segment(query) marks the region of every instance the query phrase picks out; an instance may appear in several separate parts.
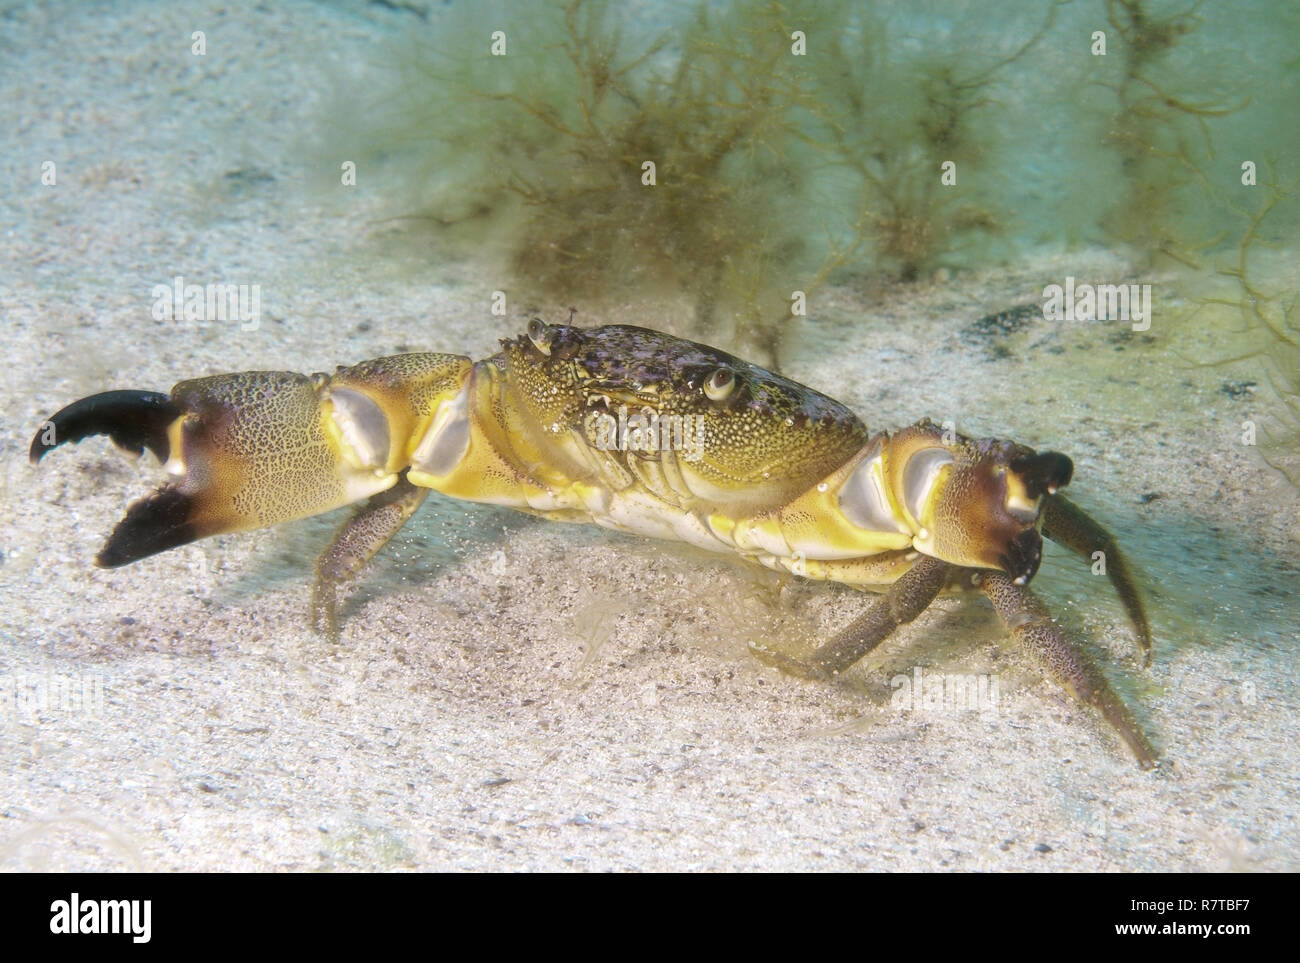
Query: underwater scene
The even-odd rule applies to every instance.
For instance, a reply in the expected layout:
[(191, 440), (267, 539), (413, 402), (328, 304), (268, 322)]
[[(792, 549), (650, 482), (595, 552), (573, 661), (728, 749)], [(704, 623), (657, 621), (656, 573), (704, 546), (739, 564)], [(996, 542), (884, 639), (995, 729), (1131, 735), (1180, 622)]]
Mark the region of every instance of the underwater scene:
[(5, 421), (0, 436), (0, 868), (11, 871), (525, 870), (1294, 871), (1300, 868), (1300, 701), (1293, 682), (1300, 619), (1300, 5), (1265, 0), (628, 0), (352, 0), (0, 2), (0, 300)]

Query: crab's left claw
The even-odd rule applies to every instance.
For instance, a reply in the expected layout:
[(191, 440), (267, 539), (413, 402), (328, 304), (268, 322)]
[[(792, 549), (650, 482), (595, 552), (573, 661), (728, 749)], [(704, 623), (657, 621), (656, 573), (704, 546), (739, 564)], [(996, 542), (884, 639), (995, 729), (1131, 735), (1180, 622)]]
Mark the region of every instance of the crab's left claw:
[(273, 371), (233, 373), (181, 382), (167, 395), (138, 391), (116, 391), (92, 396), (66, 407), (43, 425), (30, 447), (34, 462), (62, 443), (104, 433), (121, 447), (138, 454), (147, 448), (164, 461), (171, 481), (130, 507), (95, 559), (103, 568), (123, 565), (210, 535), (254, 529), (324, 512), (383, 492), (395, 485), (409, 462), (408, 440), (420, 423), (427, 423), (430, 405), (458, 387), (469, 362), (454, 356), (418, 355), (366, 363), (328, 377)]
[[(29, 452), (34, 464), (59, 445), (102, 434), (136, 456), (148, 449), (163, 461), (172, 480), (131, 506), (94, 560), (100, 567), (116, 567), (213, 535), (266, 527), (367, 500), (360, 512), (346, 523), (319, 563), (314, 609), (318, 624), (336, 638), (339, 590), (416, 510), (427, 491), (406, 480), (407, 468), (418, 467), (423, 482), (473, 485), (480, 470), (493, 467), (482, 458), (460, 471), (460, 458), (471, 445), (466, 389), (473, 365), (462, 356), (422, 353), (375, 359), (324, 376), (272, 371), (233, 373), (181, 382), (168, 395), (137, 390), (112, 391), (85, 398), (61, 410), (40, 427)], [(491, 444), (474, 449), (491, 453)]]
[(1042, 559), (1041, 514), (1044, 499), (1067, 485), (1074, 469), (1070, 458), (1055, 452), (1036, 452), (1022, 445), (995, 439), (950, 438), (930, 421), (923, 421), (897, 434), (891, 441), (887, 470), (891, 475), (901, 511), (916, 534), (912, 545), (925, 554), (962, 567), (1000, 570), (1020, 586), (1032, 580)]

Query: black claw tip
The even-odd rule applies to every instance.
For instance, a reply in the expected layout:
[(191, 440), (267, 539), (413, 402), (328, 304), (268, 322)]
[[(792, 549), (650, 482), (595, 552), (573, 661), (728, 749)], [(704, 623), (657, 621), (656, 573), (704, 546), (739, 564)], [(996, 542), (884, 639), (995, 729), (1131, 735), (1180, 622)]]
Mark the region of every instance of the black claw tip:
[(1038, 570), (1042, 556), (1042, 539), (1037, 530), (1030, 528), (1017, 535), (1008, 545), (1007, 551), (998, 560), (1004, 572), (1018, 584), (1024, 585), (1030, 582)]
[(200, 536), (190, 521), (193, 507), (191, 497), (174, 488), (163, 488), (132, 504), (95, 559), (96, 565), (106, 568), (118, 567), (135, 561), (194, 541)]
[(184, 412), (165, 394), (136, 390), (120, 390), (101, 393), (74, 402), (53, 415), (36, 433), (29, 450), (30, 461), (36, 465), (47, 452), (66, 442), (77, 442), (92, 435), (105, 434), (119, 447), (139, 456), (146, 447), (162, 462), (170, 455), (166, 428)]
[(1070, 458), (1060, 453), (1048, 451), (1017, 458), (1011, 462), (1010, 468), (1021, 477), (1031, 498), (1037, 498), (1044, 494), (1054, 494), (1069, 483), (1072, 477), (1073, 465)]

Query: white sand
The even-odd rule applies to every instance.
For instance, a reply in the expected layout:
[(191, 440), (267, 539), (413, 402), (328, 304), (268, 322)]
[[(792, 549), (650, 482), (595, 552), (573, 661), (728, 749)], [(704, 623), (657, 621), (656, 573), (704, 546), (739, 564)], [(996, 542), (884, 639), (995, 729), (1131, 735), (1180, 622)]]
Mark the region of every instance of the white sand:
[[(1077, 465), (1071, 494), (1113, 528), (1148, 581), (1158, 653), (1151, 671), (1134, 668), (1132, 639), (1109, 587), (1061, 550), (1051, 551), (1036, 585), (1129, 701), (1170, 764), (1143, 774), (1110, 731), (1031, 668), (980, 599), (941, 602), (838, 685), (789, 681), (749, 659), (746, 638), (822, 638), (861, 609), (856, 592), (813, 584), (776, 589), (767, 575), (675, 547), (431, 498), (350, 601), (341, 647), (312, 636), (305, 623), (312, 564), (341, 515), (212, 540), (111, 572), (89, 563), (127, 504), (162, 476), (150, 460), (133, 467), (102, 438), (56, 452), (36, 472), (24, 462), (29, 437), (47, 414), (77, 397), (118, 386), (164, 390), (181, 377), (248, 368), (319, 370), (408, 347), (483, 356), (522, 322), (489, 315), (488, 293), (501, 282), (455, 267), (436, 279), (376, 259), (377, 185), (324, 201), (306, 185), (338, 160), (310, 156), (304, 122), (321, 109), (322, 76), (372, 54), (377, 25), (361, 15), (301, 2), (249, 7), (219, 18), (188, 1), (54, 15), (19, 4), (0, 26), (0, 302), (5, 360), (0, 648), (0, 866), (9, 869), (994, 869), (1104, 870), (1297, 869), (1297, 701), (1293, 681), (1300, 540), (1296, 496), (1237, 436), (1266, 396), (1224, 394), (1226, 371), (1188, 366), (1191, 336), (1154, 325), (1151, 342), (1114, 340), (1124, 327), (1035, 325), (1005, 342), (1013, 356), (995, 361), (956, 333), (976, 317), (1037, 298), (1044, 282), (1121, 271), (1098, 256), (1039, 260), (1002, 273), (866, 294), (843, 289), (823, 293), (783, 359), (787, 373), (854, 405), (874, 427), (901, 426), (923, 416), (1069, 453)], [(264, 318), (259, 330), (153, 321), (149, 289), (174, 277), (261, 285)], [(889, 706), (890, 677), (924, 671), (995, 674), (1002, 697), (996, 714), (899, 712)], [(103, 711), (26, 702), (45, 681), (103, 687)], [(661, 325), (664, 319), (629, 310), (601, 320)], [(192, 30), (207, 30), (208, 57), (188, 55)], [(57, 163), (57, 187), (39, 184), (42, 161)]]

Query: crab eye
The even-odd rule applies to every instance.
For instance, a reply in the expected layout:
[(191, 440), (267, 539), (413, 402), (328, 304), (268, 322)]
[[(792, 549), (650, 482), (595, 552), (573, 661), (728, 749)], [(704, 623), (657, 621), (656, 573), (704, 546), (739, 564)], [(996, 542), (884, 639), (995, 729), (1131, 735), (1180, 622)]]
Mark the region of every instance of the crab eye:
[(720, 401), (728, 397), (734, 388), (735, 382), (735, 375), (729, 368), (718, 368), (705, 381), (703, 389), (707, 397), (715, 401)]
[(551, 328), (540, 319), (534, 318), (528, 324), (526, 333), (534, 347), (544, 355), (549, 356), (551, 352), (551, 345), (554, 333)]

